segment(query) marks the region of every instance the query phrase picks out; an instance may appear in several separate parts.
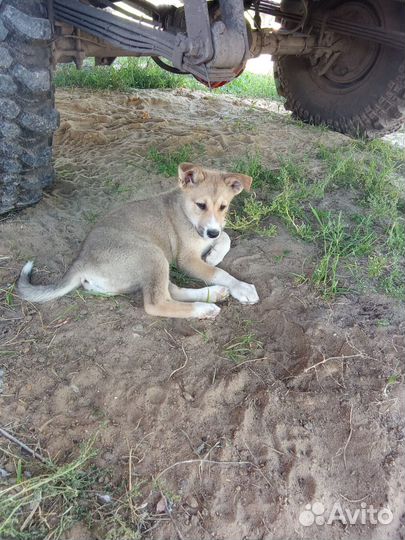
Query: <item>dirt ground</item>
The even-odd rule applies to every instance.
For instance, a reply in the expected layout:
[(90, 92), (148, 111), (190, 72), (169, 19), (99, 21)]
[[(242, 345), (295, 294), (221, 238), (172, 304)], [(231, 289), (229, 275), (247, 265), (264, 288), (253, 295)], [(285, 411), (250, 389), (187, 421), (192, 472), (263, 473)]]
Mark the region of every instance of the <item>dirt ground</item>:
[[(0, 359), (3, 372), (0, 399), (0, 422), (29, 443), (39, 442), (43, 450), (62, 463), (77, 454), (79, 444), (98, 431), (96, 464), (112, 471), (117, 482), (127, 477), (129, 448), (133, 448), (133, 478), (146, 482), (141, 489), (147, 499), (156, 476), (175, 501), (172, 519), (156, 516), (155, 527), (145, 535), (150, 539), (235, 539), (396, 540), (404, 538), (404, 472), (403, 467), (404, 405), (399, 384), (386, 385), (391, 375), (399, 372), (405, 353), (405, 309), (388, 297), (373, 295), (348, 295), (326, 304), (307, 285), (297, 285), (294, 275), (312, 270), (314, 247), (294, 238), (281, 225), (275, 238), (233, 238), (233, 247), (221, 266), (256, 286), (262, 301), (256, 306), (243, 306), (229, 299), (214, 322), (154, 319), (144, 313), (140, 297), (107, 299), (74, 294), (38, 308), (15, 299), (13, 305), (1, 304), (0, 336), (5, 353)], [(207, 164), (223, 168), (248, 151), (258, 151), (270, 165), (280, 153), (298, 156), (322, 138), (323, 144), (340, 144), (346, 137), (294, 124), (273, 105), (182, 91), (141, 91), (130, 94), (59, 91), (57, 98), (61, 119), (55, 150), (58, 177), (55, 189), (35, 206), (0, 221), (1, 285), (6, 289), (16, 278), (24, 261), (36, 257), (35, 283), (57, 280), (66, 269), (95, 220), (109, 208), (171, 187), (174, 180), (157, 174), (147, 155), (152, 146), (169, 152), (189, 143), (204, 152), (200, 159)], [(391, 522), (345, 524), (340, 520), (310, 524), (311, 515), (305, 505), (323, 503), (325, 520), (336, 502), (350, 513), (365, 506), (391, 509)], [(246, 363), (235, 364), (224, 352), (231, 339), (254, 333), (256, 345)], [(79, 524), (65, 538), (71, 540), (103, 538)]]

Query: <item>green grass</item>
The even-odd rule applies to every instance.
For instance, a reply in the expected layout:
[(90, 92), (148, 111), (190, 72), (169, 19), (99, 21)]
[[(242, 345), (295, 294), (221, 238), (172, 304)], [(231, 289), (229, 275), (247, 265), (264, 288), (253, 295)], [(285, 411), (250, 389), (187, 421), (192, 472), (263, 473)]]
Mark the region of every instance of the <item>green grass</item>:
[(243, 193), (236, 198), (232, 204), (232, 208), (227, 219), (227, 228), (231, 229), (241, 235), (260, 234), (258, 235), (271, 237), (277, 235), (277, 227), (273, 224), (268, 224), (265, 219), (270, 215), (271, 211), (267, 195), (271, 189), (275, 188), (278, 182), (277, 178), (278, 170), (269, 168), (264, 165), (260, 156), (257, 152), (238, 159), (230, 166), (233, 171), (251, 176), (253, 179), (252, 193)]
[(170, 267), (170, 277), (173, 282), (179, 287), (186, 288), (195, 287), (199, 287), (203, 286), (202, 282), (188, 275), (180, 269), (173, 263)]
[(397, 216), (400, 197), (400, 192), (398, 188), (392, 181), (393, 175), (404, 169), (404, 152), (380, 140), (367, 143), (360, 141), (354, 142), (347, 146), (331, 149), (320, 145), (319, 156), (327, 165), (327, 182), (353, 189), (357, 189), (361, 195), (363, 205), (371, 210), (375, 217), (381, 219), (385, 218), (390, 219)]
[(256, 152), (240, 158), (233, 163), (232, 167), (233, 171), (251, 176), (253, 180), (252, 188), (257, 192), (259, 190), (266, 190), (279, 186), (279, 169), (267, 167), (263, 162), (261, 156)]
[[(268, 166), (257, 152), (235, 160), (230, 169), (253, 177), (253, 193), (243, 193), (235, 199), (227, 220), (227, 227), (241, 236), (247, 235), (276, 236), (278, 229), (274, 220), (280, 220), (295, 236), (318, 246), (319, 257), (315, 262), (310, 280), (323, 297), (328, 299), (352, 289), (370, 288), (400, 298), (405, 298), (405, 274), (401, 271), (405, 256), (405, 226), (403, 197), (395, 180), (405, 169), (405, 153), (381, 141), (366, 142), (355, 141), (333, 148), (320, 145), (316, 150), (320, 170), (314, 175), (312, 155), (301, 156), (299, 161), (287, 156), (280, 159), (277, 165)], [(166, 176), (176, 176), (179, 162), (192, 160), (203, 151), (186, 145), (173, 152), (162, 152), (155, 149), (150, 150), (149, 157), (158, 172)], [(337, 192), (340, 198), (353, 200), (353, 211), (335, 209), (332, 203), (328, 209), (328, 198)], [(180, 273), (177, 277), (180, 285), (186, 286), (190, 284), (189, 279)], [(349, 283), (349, 275), (355, 283)]]
[[(354, 286), (348, 282), (348, 274), (359, 284), (401, 298), (405, 298), (405, 278), (402, 270), (405, 254), (405, 239), (404, 198), (394, 177), (405, 176), (405, 152), (382, 141), (354, 141), (334, 147), (320, 145), (310, 154), (296, 158), (284, 155), (275, 166), (268, 166), (258, 154), (250, 154), (234, 162), (232, 169), (254, 177), (254, 194), (241, 194), (236, 200), (228, 220), (228, 227), (240, 235), (253, 235), (274, 236), (277, 232), (276, 220), (280, 220), (295, 236), (318, 246), (319, 256), (314, 265), (311, 282), (327, 299)], [(122, 58), (110, 67), (95, 67), (88, 63), (84, 69), (78, 70), (72, 65), (59, 67), (55, 75), (55, 84), (60, 87), (79, 87), (127, 91), (134, 88), (183, 88), (209, 90), (190, 76), (177, 76), (164, 71), (148, 59)], [(278, 99), (273, 78), (245, 72), (231, 83), (212, 92), (238, 95), (242, 97)], [(201, 156), (201, 150), (187, 145), (173, 152), (164, 152), (152, 147), (148, 156), (158, 173), (168, 177), (176, 176), (178, 164), (183, 161), (191, 161)], [(345, 193), (357, 208), (356, 213), (332, 207), (324, 209), (330, 195), (339, 190)], [(233, 127), (240, 131), (250, 131), (256, 127), (247, 120), (239, 121)], [(322, 170), (314, 172), (312, 167), (315, 157)], [(96, 216), (88, 214), (84, 218), (91, 222), (96, 221)], [(189, 283), (184, 276), (178, 276), (181, 283)], [(112, 190), (120, 190), (120, 186), (110, 186)]]
[(9, 286), (6, 289), (0, 288), (0, 295), (4, 296), (4, 301), (2, 297), (2, 299), (7, 307), (11, 307), (14, 305), (15, 297), (14, 299), (15, 293), (15, 284), (13, 284)]
[(263, 348), (263, 344), (252, 331), (245, 334), (236, 337), (224, 346), (223, 352), (226, 358), (227, 358), (236, 364), (240, 364), (241, 362), (245, 361), (251, 357), (254, 352)]
[(325, 213), (321, 214), (318, 210), (312, 209), (319, 226), (319, 230), (323, 245), (323, 255), (315, 267), (312, 276), (312, 281), (325, 298), (332, 297), (339, 292), (338, 266), (341, 258), (344, 252), (344, 239), (345, 233), (340, 213), (335, 217)]
[(236, 231), (251, 231), (258, 232), (259, 228), (259, 225), (263, 219), (269, 215), (271, 208), (262, 201), (257, 199), (254, 194), (253, 194), (240, 199), (244, 202), (240, 206), (241, 212), (235, 210), (230, 213), (228, 219), (228, 227)]
[[(253, 177), (253, 193), (243, 193), (235, 199), (227, 220), (227, 227), (241, 236), (248, 235), (275, 236), (278, 229), (274, 219), (279, 219), (297, 237), (317, 245), (319, 249), (319, 258), (315, 263), (310, 281), (325, 298), (331, 298), (352, 288), (347, 279), (351, 273), (360, 288), (366, 286), (399, 298), (405, 297), (405, 276), (401, 269), (405, 256), (405, 225), (403, 196), (394, 178), (405, 170), (405, 153), (381, 141), (366, 142), (354, 141), (332, 149), (321, 145), (316, 150), (320, 171), (313, 172), (312, 155), (301, 156), (299, 161), (287, 156), (280, 159), (277, 165), (268, 166), (257, 152), (235, 160), (230, 169)], [(162, 152), (152, 148), (148, 156), (158, 172), (166, 176), (176, 176), (178, 162), (193, 160), (198, 151), (187, 145), (174, 152)], [(325, 209), (325, 202), (336, 192), (340, 192), (340, 198), (353, 200), (354, 212), (340, 210), (333, 207)], [(187, 280), (180, 276), (180, 282), (187, 286)]]
[(184, 145), (177, 150), (172, 152), (164, 151), (160, 151), (154, 147), (149, 150), (148, 157), (154, 165), (157, 172), (167, 177), (177, 177), (179, 164), (183, 162), (190, 162), (197, 153), (197, 149), (190, 145)]
[[(250, 155), (235, 162), (233, 167), (240, 172), (253, 176), (255, 194), (243, 198), (231, 220), (231, 227), (257, 234), (261, 233), (263, 222), (275, 216), (280, 219), (295, 236), (318, 246), (319, 257), (315, 262), (310, 280), (324, 298), (331, 298), (356, 286), (347, 278), (351, 274), (359, 288), (370, 288), (400, 298), (405, 298), (405, 274), (402, 270), (405, 263), (405, 230), (404, 195), (396, 179), (403, 174), (405, 167), (405, 152), (382, 141), (354, 141), (334, 148), (319, 146), (317, 156), (321, 170), (315, 173), (309, 159), (312, 155), (302, 157), (296, 161), (292, 158), (282, 158), (277, 169), (267, 167), (259, 155)], [(352, 200), (357, 213), (344, 209), (335, 209), (332, 203), (327, 210), (328, 198), (338, 192), (342, 199)]]
[(104, 184), (106, 192), (113, 195), (126, 197), (126, 198), (132, 194), (133, 188), (129, 186), (126, 186), (121, 184), (117, 181), (112, 179), (106, 179), (105, 183)]
[[(15, 472), (8, 478), (0, 481), (0, 537), (21, 540), (35, 540), (48, 539), (57, 540), (76, 523), (80, 521), (91, 527), (97, 528), (103, 538), (111, 540), (140, 540), (141, 532), (149, 518), (145, 511), (138, 510), (141, 485), (138, 480), (124, 485), (114, 486), (110, 483), (108, 471), (96, 467), (93, 460), (96, 454), (93, 447), (94, 439), (83, 446), (78, 457), (70, 462), (59, 466), (50, 461), (45, 464), (26, 460), (14, 455), (9, 450), (3, 450), (15, 461)], [(109, 500), (102, 505), (99, 494), (109, 494)], [(33, 475), (27, 478), (24, 474), (28, 469)]]
[(90, 210), (83, 212), (83, 218), (88, 222), (91, 224), (95, 224), (97, 221), (99, 217), (99, 212), (98, 212)]
[[(186, 88), (193, 90), (210, 91), (207, 87), (199, 82), (193, 77), (189, 75), (174, 75), (160, 68), (151, 60), (140, 58), (120, 58), (111, 66), (103, 67), (91, 65), (89, 60), (83, 69), (79, 70), (72, 64), (59, 66), (55, 73), (54, 82), (57, 87), (66, 88), (76, 87), (103, 90), (112, 90), (127, 91), (133, 89), (163, 89)], [(218, 89), (212, 90), (215, 94), (228, 94), (253, 98), (280, 99), (276, 90), (274, 80), (271, 76), (257, 75), (245, 72), (236, 79), (230, 83)]]

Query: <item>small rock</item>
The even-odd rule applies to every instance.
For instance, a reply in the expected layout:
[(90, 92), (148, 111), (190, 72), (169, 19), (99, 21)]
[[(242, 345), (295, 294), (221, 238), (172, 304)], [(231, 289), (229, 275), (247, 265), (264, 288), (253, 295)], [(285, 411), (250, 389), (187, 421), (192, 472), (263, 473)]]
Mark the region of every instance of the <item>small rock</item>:
[(160, 500), (158, 502), (156, 506), (156, 513), (166, 513), (167, 509), (167, 502), (165, 497), (163, 495)]
[(112, 501), (112, 497), (108, 494), (103, 494), (97, 493), (97, 497), (98, 501), (102, 504), (110, 504)]
[(5, 469), (1, 468), (0, 469), (0, 478), (6, 478), (12, 474)]
[(15, 469), (14, 462), (10, 461), (9, 461), (4, 465), (4, 468), (7, 472), (12, 473), (16, 472), (15, 471)]
[(188, 496), (186, 499), (186, 504), (192, 508), (197, 509), (199, 506), (198, 502), (195, 496)]
[(192, 395), (187, 392), (183, 391), (182, 395), (185, 400), (189, 402), (193, 402), (195, 399)]
[(134, 333), (142, 333), (144, 330), (144, 326), (141, 324), (136, 324), (133, 329), (134, 331)]
[(103, 459), (104, 459), (108, 462), (113, 462), (114, 460), (114, 455), (110, 452), (105, 452), (103, 455)]

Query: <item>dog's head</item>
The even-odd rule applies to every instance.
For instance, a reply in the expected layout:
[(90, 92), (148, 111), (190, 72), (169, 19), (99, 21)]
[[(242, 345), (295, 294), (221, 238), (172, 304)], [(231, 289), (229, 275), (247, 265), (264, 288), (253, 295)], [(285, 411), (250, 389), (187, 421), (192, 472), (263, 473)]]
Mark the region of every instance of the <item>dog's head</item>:
[(206, 239), (214, 239), (219, 236), (225, 225), (226, 217), (231, 200), (244, 189), (249, 191), (252, 181), (252, 177), (237, 173), (230, 173), (207, 169), (191, 163), (181, 163), (179, 167), (179, 181), (184, 197), (186, 214), (200, 236)]

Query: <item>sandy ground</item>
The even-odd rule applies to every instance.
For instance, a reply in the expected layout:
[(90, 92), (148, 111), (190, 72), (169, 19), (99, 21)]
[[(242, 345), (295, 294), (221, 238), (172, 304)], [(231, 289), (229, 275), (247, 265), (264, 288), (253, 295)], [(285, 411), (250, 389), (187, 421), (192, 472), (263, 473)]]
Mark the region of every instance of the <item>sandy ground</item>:
[[(107, 299), (74, 294), (39, 308), (15, 300), (14, 306), (1, 305), (0, 337), (7, 355), (0, 357), (3, 379), (0, 398), (0, 422), (29, 442), (39, 441), (42, 449), (62, 463), (78, 454), (78, 444), (99, 430), (97, 464), (109, 470), (117, 482), (127, 477), (129, 446), (134, 449), (132, 477), (145, 482), (142, 491), (152, 513), (156, 513), (156, 499), (150, 498), (152, 479), (161, 474), (160, 483), (176, 496), (172, 520), (156, 518), (155, 527), (146, 538), (233, 539), (397, 540), (404, 537), (403, 406), (399, 384), (387, 385), (388, 377), (397, 372), (405, 354), (404, 309), (387, 297), (371, 295), (342, 297), (332, 303), (322, 302), (309, 287), (297, 285), (293, 275), (311, 271), (313, 250), (280, 227), (277, 237), (240, 239), (233, 234), (233, 248), (222, 265), (236, 276), (256, 284), (262, 302), (255, 306), (243, 306), (230, 299), (215, 322), (152, 319), (143, 312), (140, 297)], [(55, 189), (39, 204), (0, 221), (1, 286), (12, 284), (25, 260), (36, 257), (35, 282), (55, 281), (68, 266), (97, 216), (133, 197), (143, 197), (171, 187), (173, 180), (157, 175), (147, 157), (151, 145), (168, 151), (190, 143), (205, 149), (200, 161), (223, 168), (248, 151), (259, 151), (268, 164), (276, 163), (279, 153), (298, 156), (320, 140), (326, 144), (341, 144), (343, 136), (293, 125), (287, 117), (278, 113), (276, 105), (181, 91), (145, 91), (128, 94), (90, 94), (84, 91), (57, 92), (62, 124), (56, 136), (56, 162), (58, 177)], [(337, 502), (345, 514), (367, 506), (392, 511), (390, 522), (345, 524), (340, 520), (324, 523)], [(231, 339), (252, 332), (263, 347), (253, 348), (247, 362), (236, 366), (223, 352)], [(79, 526), (65, 537), (70, 540), (103, 538)], [(325, 511), (312, 526), (315, 515), (305, 506), (321, 503)], [(212, 462), (201, 465), (181, 462), (201, 458)], [(312, 508), (322, 514), (319, 504)]]

